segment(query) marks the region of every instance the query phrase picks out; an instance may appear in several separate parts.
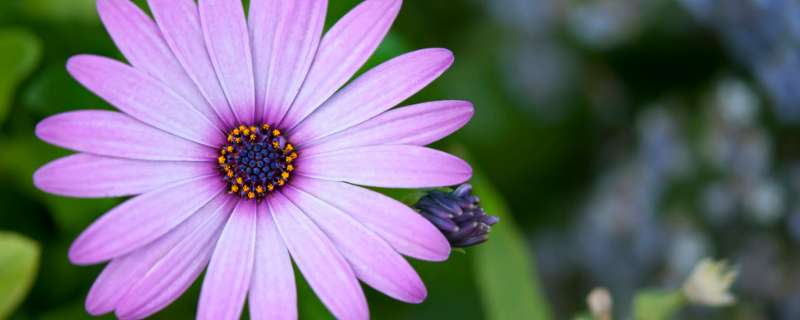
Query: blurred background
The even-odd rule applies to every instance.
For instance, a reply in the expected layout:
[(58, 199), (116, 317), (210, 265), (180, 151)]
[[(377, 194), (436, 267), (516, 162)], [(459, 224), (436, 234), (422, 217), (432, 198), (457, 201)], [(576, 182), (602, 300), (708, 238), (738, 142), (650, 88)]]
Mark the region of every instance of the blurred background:
[[(456, 62), (440, 79), (404, 104), (447, 99), (469, 100), (475, 105), (476, 115), (465, 128), (433, 146), (469, 158), (477, 173), (473, 183), (488, 213), (502, 217), (487, 243), (456, 254), (444, 263), (412, 262), (428, 286), (429, 297), (421, 306), (401, 303), (366, 288), (374, 319), (567, 319), (587, 309), (585, 297), (593, 287), (604, 286), (613, 294), (615, 319), (634, 317), (634, 295), (644, 288), (678, 289), (699, 259), (710, 256), (737, 264), (741, 273), (732, 290), (739, 302), (727, 308), (688, 307), (676, 319), (800, 319), (800, 77), (800, 2), (793, 0), (463, 0), (429, 1), (407, 0), (392, 30), (365, 69), (405, 52), (427, 47), (445, 47), (455, 52)], [(112, 108), (73, 81), (64, 68), (68, 57), (89, 52), (124, 60), (99, 21), (93, 0), (0, 0), (0, 231), (0, 306), (0, 319), (92, 319), (83, 309), (84, 297), (103, 266), (79, 267), (68, 263), (66, 249), (83, 228), (123, 199), (82, 200), (51, 196), (32, 187), (31, 176), (37, 167), (69, 152), (39, 142), (33, 134), (35, 124), (45, 117), (67, 110)], [(199, 290), (199, 281), (183, 297), (152, 319), (186, 319), (194, 317)], [(300, 319), (328, 319), (332, 317), (299, 278)], [(330, 1), (328, 27), (360, 1), (356, 0)], [(402, 200), (410, 191), (385, 191)]]

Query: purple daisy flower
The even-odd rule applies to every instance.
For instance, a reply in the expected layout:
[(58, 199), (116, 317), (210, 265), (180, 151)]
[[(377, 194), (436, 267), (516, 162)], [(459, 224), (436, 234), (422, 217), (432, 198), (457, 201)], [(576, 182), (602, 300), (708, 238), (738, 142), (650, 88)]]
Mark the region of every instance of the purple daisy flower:
[(252, 319), (295, 319), (298, 315), (292, 260), (321, 300), (337, 319), (368, 319), (367, 305), (359, 280), (397, 300), (419, 304), (427, 295), (423, 282), (402, 255), (437, 262), (449, 258), (450, 247), (446, 238), (436, 227), (409, 207), (358, 185), (394, 188), (422, 188), (455, 185), (470, 179), (472, 171), (467, 163), (448, 154), (422, 146), (445, 137), (464, 125), (474, 113), (470, 103), (461, 101), (430, 102), (389, 110), (432, 82), (453, 63), (453, 54), (446, 49), (425, 49), (402, 55), (370, 70), (342, 88), (376, 49), (400, 10), (401, 0), (367, 0), (352, 10), (322, 36), (327, 0), (252, 0), (247, 20), (240, 0), (148, 0), (155, 21), (129, 0), (98, 0), (97, 5), (103, 23), (130, 65), (100, 56), (82, 55), (71, 58), (66, 67), (75, 80), (123, 112), (88, 110), (63, 113), (41, 121), (35, 132), (45, 142), (80, 152), (48, 164), (37, 171), (33, 182), (42, 190), (59, 195), (86, 198), (135, 196), (98, 218), (72, 244), (68, 258), (78, 266), (109, 262), (89, 292), (85, 307), (94, 316), (114, 311), (120, 319), (140, 319), (156, 313), (179, 297), (208, 265), (198, 305), (197, 319), (238, 319), (247, 298)]

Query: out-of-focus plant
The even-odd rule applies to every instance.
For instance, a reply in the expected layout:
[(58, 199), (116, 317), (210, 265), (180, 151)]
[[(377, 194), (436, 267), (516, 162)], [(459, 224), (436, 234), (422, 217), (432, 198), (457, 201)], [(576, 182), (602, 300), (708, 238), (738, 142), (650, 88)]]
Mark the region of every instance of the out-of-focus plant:
[[(690, 305), (695, 305), (713, 307), (719, 307), (733, 305), (736, 301), (735, 297), (728, 291), (738, 276), (738, 270), (728, 265), (726, 261), (715, 261), (707, 257), (699, 262), (685, 281), (681, 288), (670, 290), (655, 288), (650, 288), (639, 291), (634, 298), (632, 320), (666, 320), (673, 319), (678, 312)], [(596, 288), (588, 295), (587, 300), (591, 314), (584, 313), (573, 318), (576, 320), (612, 320), (612, 300), (611, 295), (605, 288)]]
[(28, 31), (23, 29), (4, 29), (0, 31), (0, 124), (4, 121), (10, 110), (12, 100), (18, 85), (30, 75), (38, 65), (42, 54), (42, 45), (39, 39)]
[(27, 295), (35, 280), (39, 264), (40, 254), (41, 249), (36, 242), (27, 238), (14, 233), (4, 232), (0, 232), (0, 319), (5, 319), (17, 308)]

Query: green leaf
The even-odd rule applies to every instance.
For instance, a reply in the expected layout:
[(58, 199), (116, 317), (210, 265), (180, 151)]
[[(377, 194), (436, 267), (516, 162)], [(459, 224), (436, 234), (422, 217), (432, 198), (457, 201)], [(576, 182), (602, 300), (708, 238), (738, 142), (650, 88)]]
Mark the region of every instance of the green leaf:
[(40, 247), (36, 242), (14, 233), (4, 232), (0, 232), (0, 319), (4, 319), (10, 315), (19, 305), (23, 301), (34, 282), (38, 268), (40, 256)]
[(23, 29), (4, 29), (0, 31), (0, 124), (3, 123), (9, 112), (17, 86), (24, 80), (29, 77), (38, 65), (42, 54), (42, 45), (39, 39), (34, 35), (28, 31)]
[[(474, 171), (472, 183), (475, 196), (481, 197), (481, 204), (487, 213), (501, 218), (499, 223), (492, 227), (489, 241), (472, 248), (467, 248), (468, 256), (472, 257), (475, 268), (476, 279), (486, 318), (492, 320), (517, 319), (552, 319), (551, 312), (540, 284), (531, 249), (527, 247), (521, 231), (516, 224), (505, 201), (502, 196), (475, 164), (471, 162)], [(453, 152), (465, 159), (469, 158), (465, 152)]]
[(686, 304), (685, 298), (680, 290), (669, 291), (665, 291), (658, 289), (650, 289), (639, 292), (634, 299), (634, 320), (668, 320), (673, 318)]

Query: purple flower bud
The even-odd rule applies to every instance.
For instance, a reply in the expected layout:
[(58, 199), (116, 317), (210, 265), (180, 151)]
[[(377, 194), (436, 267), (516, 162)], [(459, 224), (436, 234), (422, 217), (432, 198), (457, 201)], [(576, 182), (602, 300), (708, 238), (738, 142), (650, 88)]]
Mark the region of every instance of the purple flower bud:
[(458, 248), (472, 246), (489, 240), (486, 236), (490, 231), (490, 227), (499, 221), (499, 217), (486, 215), (483, 207), (479, 206), (480, 199), (476, 196), (471, 196), (472, 188), (471, 184), (463, 184), (454, 191), (447, 193), (432, 189), (413, 206), (419, 210), (420, 214), (430, 221), (446, 236), (452, 247)]

